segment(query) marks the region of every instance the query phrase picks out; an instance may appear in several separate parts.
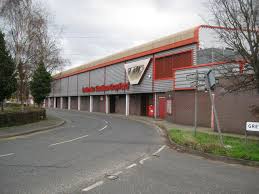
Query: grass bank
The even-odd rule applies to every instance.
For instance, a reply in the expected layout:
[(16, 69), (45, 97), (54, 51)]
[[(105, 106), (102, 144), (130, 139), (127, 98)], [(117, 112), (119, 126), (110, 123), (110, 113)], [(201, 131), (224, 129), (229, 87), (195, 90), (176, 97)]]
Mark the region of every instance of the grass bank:
[(193, 132), (189, 131), (185, 131), (177, 129), (172, 129), (169, 133), (171, 139), (176, 143), (180, 145), (186, 146), (195, 150), (201, 151), (207, 153), (235, 158), (255, 161), (259, 161), (259, 141), (247, 139), (247, 144), (243, 138), (235, 137), (223, 136), (224, 143), (224, 147), (220, 145), (219, 139), (217, 135), (200, 132), (197, 132), (196, 136), (193, 135)]

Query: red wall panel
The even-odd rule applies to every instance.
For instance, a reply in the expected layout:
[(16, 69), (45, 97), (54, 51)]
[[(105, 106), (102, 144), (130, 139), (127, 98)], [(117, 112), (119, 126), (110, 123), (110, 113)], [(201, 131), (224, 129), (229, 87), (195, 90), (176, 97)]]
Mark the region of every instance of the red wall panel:
[(154, 70), (155, 76), (154, 74), (155, 79), (161, 79), (172, 78), (173, 76), (172, 68), (178, 68), (183, 67), (190, 66), (193, 64), (192, 59), (192, 51), (190, 50), (188, 51), (187, 51), (171, 55), (157, 58), (155, 60), (155, 72)]

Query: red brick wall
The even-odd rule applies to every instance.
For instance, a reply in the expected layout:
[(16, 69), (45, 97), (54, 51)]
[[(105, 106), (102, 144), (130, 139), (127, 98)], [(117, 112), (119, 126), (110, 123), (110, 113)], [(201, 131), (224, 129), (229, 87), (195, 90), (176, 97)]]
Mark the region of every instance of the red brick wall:
[[(172, 105), (173, 103), (172, 112), (173, 122), (188, 125), (193, 125), (194, 123), (194, 111), (195, 95), (194, 91), (177, 91), (173, 93), (173, 100)], [(211, 110), (210, 109), (209, 97), (207, 93), (203, 93), (199, 92), (198, 95), (198, 114), (197, 121), (199, 126), (209, 127), (210, 125)]]
[[(259, 95), (254, 92), (222, 95), (217, 91), (215, 95), (215, 101), (216, 107), (219, 117), (220, 125), (221, 129), (225, 132), (244, 133), (245, 125), (246, 121), (259, 121), (259, 118), (251, 113), (251, 105), (255, 105), (259, 106)], [(175, 91), (173, 94), (173, 122), (181, 124), (193, 125), (194, 121), (194, 91)], [(198, 99), (198, 126), (210, 127), (211, 119), (211, 106), (209, 98), (208, 93), (203, 92), (199, 92)]]
[(259, 106), (259, 95), (254, 92), (250, 92), (238, 94), (228, 94), (223, 96), (218, 94), (220, 93), (218, 91), (215, 98), (216, 107), (218, 112), (220, 124), (223, 130), (230, 132), (235, 132), (244, 133), (245, 128), (247, 120), (248, 121), (259, 121), (259, 118), (252, 114), (251, 111), (251, 105), (255, 105)]

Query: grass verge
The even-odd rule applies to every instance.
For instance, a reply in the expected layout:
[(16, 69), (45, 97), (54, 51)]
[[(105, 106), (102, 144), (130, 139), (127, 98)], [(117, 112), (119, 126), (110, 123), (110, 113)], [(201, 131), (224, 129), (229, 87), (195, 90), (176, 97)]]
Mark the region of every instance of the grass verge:
[(259, 161), (259, 141), (248, 139), (246, 144), (245, 139), (236, 137), (223, 136), (224, 143), (224, 147), (220, 145), (219, 139), (217, 135), (200, 132), (197, 132), (196, 136), (193, 135), (193, 132), (189, 131), (185, 131), (177, 129), (172, 129), (169, 133), (171, 139), (176, 143), (180, 145), (186, 146), (195, 150), (201, 151), (207, 153), (235, 158), (248, 160), (255, 161)]

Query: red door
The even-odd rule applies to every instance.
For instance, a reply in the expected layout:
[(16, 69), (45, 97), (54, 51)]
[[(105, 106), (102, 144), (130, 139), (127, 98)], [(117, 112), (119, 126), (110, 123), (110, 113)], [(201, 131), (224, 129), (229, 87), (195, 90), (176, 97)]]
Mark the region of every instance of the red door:
[(166, 98), (164, 97), (159, 97), (159, 117), (161, 118), (165, 118), (166, 104)]

